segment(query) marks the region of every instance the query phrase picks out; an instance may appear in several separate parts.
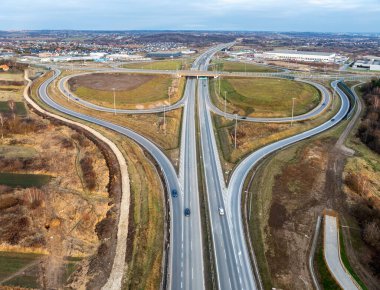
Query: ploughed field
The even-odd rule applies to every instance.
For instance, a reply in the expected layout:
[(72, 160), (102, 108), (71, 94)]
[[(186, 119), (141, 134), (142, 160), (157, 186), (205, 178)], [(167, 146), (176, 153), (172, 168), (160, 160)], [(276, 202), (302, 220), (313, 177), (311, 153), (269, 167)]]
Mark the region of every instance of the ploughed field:
[(308, 84), (291, 80), (270, 78), (225, 78), (220, 81), (220, 96), (219, 93), (219, 82), (214, 80), (211, 94), (214, 95), (214, 101), (220, 109), (224, 110), (224, 94), (226, 94), (227, 104), (227, 111), (231, 113), (238, 113), (244, 115), (258, 117), (282, 117), (291, 116), (292, 112), (292, 99), (295, 98), (294, 103), (294, 115), (301, 115), (313, 109), (319, 103), (321, 98), (320, 93), (316, 88)]
[(113, 107), (114, 99), (114, 90), (115, 92), (116, 107), (120, 109), (140, 109), (158, 107), (169, 104), (169, 95), (171, 99), (170, 102), (172, 103), (176, 101), (181, 97), (183, 88), (184, 81), (179, 78), (173, 78), (167, 75), (147, 75), (137, 74), (115, 73), (97, 73), (73, 77), (68, 82), (70, 90), (77, 96), (85, 100), (101, 106), (109, 107)]

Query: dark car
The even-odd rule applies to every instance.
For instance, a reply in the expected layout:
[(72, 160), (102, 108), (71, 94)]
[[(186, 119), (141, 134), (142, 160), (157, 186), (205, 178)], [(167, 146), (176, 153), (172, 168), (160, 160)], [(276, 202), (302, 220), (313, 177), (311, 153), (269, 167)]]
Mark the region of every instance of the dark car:
[(334, 122), (335, 120), (335, 118), (331, 119), (331, 122)]
[(185, 216), (190, 216), (190, 209), (188, 208), (186, 208), (184, 212)]
[(170, 192), (172, 193), (172, 197), (177, 197), (178, 195), (178, 193), (176, 189), (174, 189)]
[(247, 117), (245, 116), (243, 116), (242, 119), (247, 119)]

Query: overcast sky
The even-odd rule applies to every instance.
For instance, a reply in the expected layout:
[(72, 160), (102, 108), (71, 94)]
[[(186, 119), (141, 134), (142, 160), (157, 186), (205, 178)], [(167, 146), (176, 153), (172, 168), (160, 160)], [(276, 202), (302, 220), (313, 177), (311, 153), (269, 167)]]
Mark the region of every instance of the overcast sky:
[(0, 0), (0, 30), (27, 29), (75, 29), (98, 30), (160, 29), (231, 30), (256, 30), (291, 31), (346, 32), (380, 32), (380, 0), (234, 0), (135, 0), (57, 0)]

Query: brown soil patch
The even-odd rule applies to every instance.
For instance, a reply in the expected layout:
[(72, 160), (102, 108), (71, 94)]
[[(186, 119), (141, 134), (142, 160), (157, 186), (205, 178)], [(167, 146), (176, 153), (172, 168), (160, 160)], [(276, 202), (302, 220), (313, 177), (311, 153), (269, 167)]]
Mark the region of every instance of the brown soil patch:
[(329, 193), (324, 190), (324, 185), (327, 169), (327, 164), (329, 157), (328, 152), (333, 148), (333, 144), (332, 140), (322, 140), (306, 146), (300, 147), (296, 154), (295, 160), (285, 164), (280, 173), (275, 178), (275, 182), (272, 191), (272, 200), (268, 224), (265, 230), (267, 236), (265, 241), (268, 246), (266, 255), (273, 281), (275, 287), (286, 289), (312, 289), (312, 284), (307, 265), (309, 246), (311, 242), (312, 233), (317, 215), (321, 213), (327, 202), (331, 197)]
[(155, 76), (151, 75), (132, 74), (116, 73), (98, 73), (92, 74), (79, 76), (71, 78), (68, 83), (73, 91), (80, 87), (85, 87), (98, 90), (108, 91), (113, 89), (113, 88), (117, 91), (123, 91), (132, 90), (155, 78)]

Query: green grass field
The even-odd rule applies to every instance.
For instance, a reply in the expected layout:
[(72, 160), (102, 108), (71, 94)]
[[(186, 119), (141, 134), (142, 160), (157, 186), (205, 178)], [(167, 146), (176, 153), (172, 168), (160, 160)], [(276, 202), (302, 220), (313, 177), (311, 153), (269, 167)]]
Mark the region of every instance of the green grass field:
[[(162, 101), (168, 101), (168, 90), (172, 83), (172, 76), (160, 75), (153, 78), (153, 79), (134, 89), (121, 91), (116, 91), (115, 95), (116, 97), (116, 108), (133, 108), (137, 105), (143, 106)], [(99, 90), (82, 86), (77, 89), (74, 92), (77, 96), (83, 99), (96, 104), (108, 107), (113, 107), (113, 92), (110, 90)], [(182, 92), (183, 88), (183, 81), (181, 79), (179, 88)], [(172, 102), (176, 101), (172, 97)], [(181, 97), (182, 93), (180, 93)]]
[[(38, 276), (40, 272), (39, 265), (34, 263), (40, 258), (44, 256), (40, 254), (28, 253), (9, 252), (1, 251), (0, 254), (0, 282), (5, 279), (17, 273), (14, 277), (4, 282), (4, 285), (10, 286), (39, 289), (40, 285), (38, 281)], [(64, 266), (62, 281), (66, 281), (76, 268), (78, 264), (81, 260), (81, 258), (72, 257), (68, 257), (68, 258)], [(22, 269), (26, 270), (16, 273)]]
[(182, 67), (186, 64), (182, 60), (176, 59), (172, 60), (167, 60), (148, 62), (141, 62), (135, 63), (125, 64), (122, 66), (123, 68), (134, 69), (143, 69), (164, 70), (173, 70), (182, 69)]
[[(222, 62), (218, 62), (220, 63), (215, 62), (213, 63), (217, 68), (217, 70), (220, 70), (232, 72), (277, 72), (277, 70), (273, 68), (267, 66), (249, 63), (238, 62), (230, 61), (226, 61)], [(209, 70), (213, 70), (213, 66), (210, 66)]]
[(41, 255), (37, 254), (29, 253), (25, 253), (5, 252), (1, 251), (0, 254), (0, 281), (1, 281), (6, 278), (35, 261), (37, 259), (41, 257)]
[[(221, 87), (220, 91), (221, 95), (218, 99), (217, 104), (220, 109), (224, 109), (223, 104), (224, 92), (226, 92), (229, 112), (243, 110), (245, 115), (250, 115), (260, 117), (268, 116), (273, 117), (280, 117), (291, 116), (292, 108), (292, 98), (295, 97), (294, 115), (301, 115), (311, 110), (319, 103), (321, 98), (318, 90), (310, 85), (303, 83), (290, 80), (281, 79), (263, 78), (246, 79), (242, 78), (230, 78), (221, 80)], [(214, 81), (214, 90), (219, 91), (218, 85), (217, 81)]]
[[(15, 111), (18, 116), (26, 116), (27, 112), (25, 105), (23, 102), (15, 102)], [(11, 111), (9, 107), (7, 102), (2, 101), (2, 103), (0, 100), (0, 113), (3, 112), (5, 112), (10, 113)]]
[(33, 187), (40, 187), (48, 183), (52, 177), (48, 175), (36, 174), (29, 174), (7, 173), (0, 173), (0, 184), (9, 186), (14, 187), (20, 187), (24, 188)]

